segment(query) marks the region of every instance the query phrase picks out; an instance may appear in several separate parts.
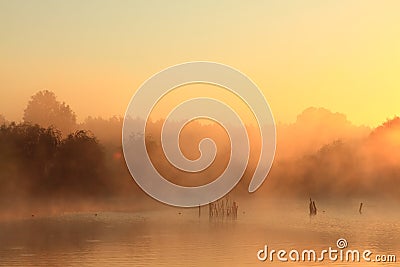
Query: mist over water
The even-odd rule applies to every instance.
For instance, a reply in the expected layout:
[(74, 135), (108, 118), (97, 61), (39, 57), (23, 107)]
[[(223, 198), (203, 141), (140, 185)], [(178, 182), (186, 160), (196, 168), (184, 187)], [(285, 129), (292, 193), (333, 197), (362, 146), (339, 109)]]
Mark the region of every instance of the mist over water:
[[(316, 202), (320, 213), (311, 219), (308, 214), (307, 200), (262, 199), (239, 200), (239, 214), (237, 220), (227, 219), (209, 219), (207, 207), (202, 207), (200, 219), (196, 208), (189, 209), (175, 208), (159, 205), (151, 210), (132, 213), (120, 212), (81, 213), (71, 213), (55, 216), (2, 222), (0, 230), (0, 266), (228, 266), (261, 266), (265, 265), (280, 266), (323, 266), (330, 261), (310, 263), (259, 262), (256, 255), (257, 251), (267, 245), (272, 249), (298, 250), (311, 249), (318, 251), (331, 247), (336, 248), (336, 240), (343, 237), (347, 240), (351, 249), (369, 249), (376, 254), (396, 254), (400, 246), (399, 231), (392, 231), (400, 227), (398, 210), (384, 203), (366, 203), (363, 214), (358, 214), (357, 203), (348, 203)], [(338, 263), (334, 266), (382, 266), (377, 263)], [(383, 266), (396, 266), (395, 262)]]
[[(276, 158), (270, 173), (261, 188), (253, 194), (248, 193), (248, 185), (257, 164), (260, 151), (259, 131), (252, 125), (246, 125), (250, 146), (249, 162), (241, 181), (230, 193), (230, 198), (239, 204), (237, 219), (210, 217), (207, 206), (202, 207), (200, 218), (197, 208), (190, 209), (174, 208), (160, 203), (146, 195), (133, 180), (127, 169), (121, 147), (122, 118), (89, 118), (80, 124), (73, 121), (75, 117), (70, 113), (68, 126), (61, 129), (73, 128), (73, 132), (59, 132), (58, 128), (38, 125), (30, 122), (16, 123), (5, 122), (0, 128), (0, 210), (0, 266), (240, 266), (267, 265), (322, 266), (327, 263), (299, 263), (259, 262), (256, 253), (266, 245), (274, 250), (309, 249), (321, 250), (336, 246), (338, 238), (345, 238), (352, 249), (368, 249), (379, 254), (396, 254), (400, 247), (399, 225), (400, 213), (399, 206), (400, 152), (400, 118), (394, 118), (373, 129), (355, 126), (343, 115), (323, 109), (310, 108), (304, 111), (292, 125), (277, 124), (277, 149)], [(189, 159), (197, 159), (200, 155), (198, 144), (203, 138), (212, 138), (216, 144), (217, 154), (209, 168), (197, 173), (189, 174), (173, 167), (162, 153), (160, 130), (163, 120), (147, 122), (146, 148), (153, 164), (166, 179), (182, 186), (197, 186), (214, 180), (221, 174), (229, 161), (230, 145), (226, 131), (218, 124), (193, 121), (183, 128), (179, 141), (182, 152)], [(309, 197), (316, 202), (317, 216), (309, 216)], [(365, 266), (366, 263), (338, 263), (334, 266)], [(55, 103), (62, 110), (68, 110), (65, 104)], [(383, 266), (378, 263), (367, 263), (371, 266)], [(397, 266), (394, 262), (384, 266)], [(363, 202), (361, 215), (358, 209)]]

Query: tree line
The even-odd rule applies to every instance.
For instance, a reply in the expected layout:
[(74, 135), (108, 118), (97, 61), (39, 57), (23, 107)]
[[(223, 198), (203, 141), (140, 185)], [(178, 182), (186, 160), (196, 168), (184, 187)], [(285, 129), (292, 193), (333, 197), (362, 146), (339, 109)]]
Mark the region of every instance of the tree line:
[(37, 199), (60, 198), (69, 198), (73, 197), (86, 198), (109, 195), (113, 190), (107, 180), (108, 176), (105, 161), (104, 149), (90, 132), (82, 130), (77, 131), (63, 138), (58, 130), (50, 127), (46, 128), (37, 125), (10, 123), (12, 124), (0, 126), (0, 196), (3, 200), (16, 201), (27, 198)]
[[(59, 102), (53, 92), (45, 90), (39, 92), (32, 96), (25, 110), (22, 122), (8, 122), (4, 117), (0, 115), (0, 209), (4, 211), (22, 206), (26, 207), (36, 203), (49, 206), (68, 203), (79, 202), (86, 200), (94, 202), (117, 196), (124, 192), (133, 192), (128, 189), (134, 184), (123, 164), (121, 145), (115, 137), (121, 130), (118, 125), (122, 120), (113, 118), (111, 122), (115, 127), (105, 127), (111, 125), (107, 120), (88, 118), (89, 124), (77, 124), (76, 116), (70, 107), (63, 102)], [(91, 126), (98, 132), (111, 128), (112, 138), (107, 139), (108, 135), (103, 131), (104, 142), (100, 142), (93, 132), (89, 130), (87, 126)], [(137, 189), (134, 185), (133, 190)]]

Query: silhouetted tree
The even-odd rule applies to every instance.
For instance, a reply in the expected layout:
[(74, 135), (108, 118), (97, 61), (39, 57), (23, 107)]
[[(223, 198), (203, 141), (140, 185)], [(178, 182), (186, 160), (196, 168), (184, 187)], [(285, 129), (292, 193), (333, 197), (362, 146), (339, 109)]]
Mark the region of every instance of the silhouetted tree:
[(0, 125), (2, 125), (6, 123), (7, 122), (5, 118), (1, 113), (0, 116)]
[(105, 159), (103, 149), (99, 144), (97, 140), (93, 135), (86, 131), (81, 130), (69, 135), (62, 141), (55, 156), (54, 165), (50, 174), (48, 185), (50, 191), (54, 191), (58, 193), (76, 196), (90, 197), (102, 195), (109, 193), (111, 188), (111, 184), (107, 184), (106, 176)]
[(68, 202), (85, 198), (96, 198), (106, 196), (111, 193), (115, 187), (113, 180), (107, 180), (108, 174), (103, 148), (92, 134), (85, 131), (78, 131), (61, 140), (61, 133), (53, 128), (43, 128), (37, 125), (10, 123), (12, 124), (0, 126), (0, 208), (9, 208), (22, 201), (28, 200), (25, 205), (43, 200), (47, 201), (57, 199)]
[(37, 124), (45, 128), (50, 127), (54, 127), (58, 129), (65, 135), (66, 135), (74, 131), (76, 127), (76, 116), (69, 106), (63, 102), (59, 102), (53, 92), (47, 90), (43, 90), (38, 92), (32, 96), (24, 112), (23, 118), (24, 122), (33, 124)]
[(60, 133), (52, 128), (42, 128), (38, 125), (20, 124), (11, 123), (10, 125), (2, 125), (0, 128), (0, 172), (1, 196), (12, 196), (12, 198), (17, 198), (22, 195), (27, 196), (31, 192), (39, 192), (44, 183), (49, 169), (51, 165), (60, 140)]

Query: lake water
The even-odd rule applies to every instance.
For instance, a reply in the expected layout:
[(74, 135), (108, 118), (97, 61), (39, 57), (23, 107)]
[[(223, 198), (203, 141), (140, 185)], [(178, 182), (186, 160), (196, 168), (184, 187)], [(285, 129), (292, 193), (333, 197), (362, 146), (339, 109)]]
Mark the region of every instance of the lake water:
[(290, 262), (268, 261), (262, 262), (257, 259), (257, 251), (267, 245), (271, 249), (299, 250), (310, 249), (320, 251), (329, 247), (336, 249), (336, 241), (340, 238), (345, 238), (348, 243), (348, 249), (370, 250), (375, 254), (400, 256), (400, 215), (399, 209), (382, 209), (383, 205), (365, 202), (363, 215), (358, 214), (358, 205), (333, 205), (326, 203), (317, 203), (319, 214), (311, 219), (308, 215), (307, 200), (303, 203), (286, 201), (254, 200), (240, 206), (237, 220), (227, 219), (209, 219), (207, 207), (202, 208), (200, 219), (197, 209), (180, 209), (160, 205), (159, 210), (133, 213), (121, 212), (98, 212), (96, 217), (94, 213), (72, 213), (48, 217), (37, 217), (4, 221), (0, 223), (0, 266), (228, 266), (398, 266), (399, 259), (394, 263), (361, 263), (332, 262), (326, 259), (322, 262)]

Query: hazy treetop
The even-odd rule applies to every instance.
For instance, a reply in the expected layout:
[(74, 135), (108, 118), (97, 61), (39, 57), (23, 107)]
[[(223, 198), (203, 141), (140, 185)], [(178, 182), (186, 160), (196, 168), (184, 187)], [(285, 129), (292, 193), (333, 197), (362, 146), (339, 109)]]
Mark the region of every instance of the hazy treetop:
[(1, 114), (0, 115), (0, 125), (2, 125), (6, 123), (6, 121), (5, 117)]
[(76, 127), (76, 115), (71, 109), (68, 105), (63, 102), (58, 101), (54, 93), (48, 90), (38, 91), (35, 95), (33, 95), (28, 103), (27, 107), (24, 111), (23, 121), (27, 123), (37, 124), (43, 127), (55, 127), (60, 130), (63, 134), (67, 134), (74, 131)]

